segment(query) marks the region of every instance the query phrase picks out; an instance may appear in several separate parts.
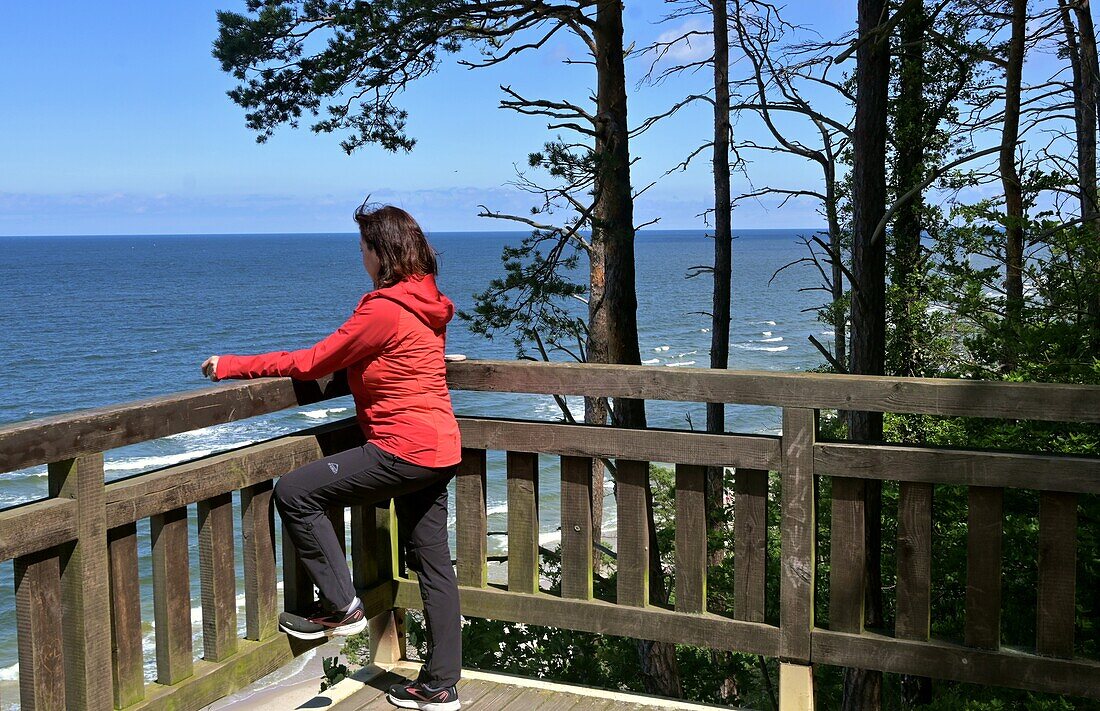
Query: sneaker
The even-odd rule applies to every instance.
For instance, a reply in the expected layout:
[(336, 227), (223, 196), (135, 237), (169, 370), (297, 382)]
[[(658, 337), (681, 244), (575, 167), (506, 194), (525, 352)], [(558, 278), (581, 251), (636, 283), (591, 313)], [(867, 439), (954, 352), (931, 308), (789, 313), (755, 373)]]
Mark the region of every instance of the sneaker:
[(398, 707), (426, 711), (455, 711), (460, 708), (460, 702), (455, 686), (444, 688), (433, 688), (419, 681), (391, 685), (387, 694), (387, 700)]
[(303, 616), (287, 612), (280, 613), (279, 628), (282, 632), (301, 639), (317, 639), (331, 635), (342, 636), (355, 634), (363, 631), (367, 623), (361, 603), (357, 598), (354, 605), (350, 611), (339, 610), (326, 612), (320, 609)]

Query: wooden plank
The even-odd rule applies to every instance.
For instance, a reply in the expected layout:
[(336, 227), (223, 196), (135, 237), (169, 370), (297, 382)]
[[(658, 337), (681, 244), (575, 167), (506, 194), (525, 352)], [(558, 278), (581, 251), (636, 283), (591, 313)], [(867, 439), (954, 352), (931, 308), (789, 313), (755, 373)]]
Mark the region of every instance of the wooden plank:
[(1100, 423), (1100, 386), (920, 378), (702, 369), (519, 361), (468, 361), (448, 364), (448, 383), (452, 389), (499, 392), (620, 397), (662, 400), (770, 405), (783, 407), (986, 417)]
[(936, 640), (927, 642), (895, 639), (867, 632), (861, 635), (818, 629), (813, 632), (813, 663), (878, 670), (891, 673), (918, 675), (969, 683), (1002, 686), (1063, 695), (1078, 696), (1100, 699), (1100, 661), (1080, 658), (1065, 660), (1025, 653), (1018, 650), (989, 651)]
[(1002, 568), (1001, 549), (1003, 526), (1003, 488), (970, 487), (968, 495), (967, 582), (964, 639), (968, 646), (991, 649), (997, 649), (1000, 643), (1001, 581)]
[(457, 527), (456, 536), (457, 558), (457, 576), (460, 584), (484, 587), (487, 583), (487, 565), (486, 560), (487, 546), (486, 495), (486, 454), (484, 450), (464, 447), (456, 478), (456, 506)]
[(357, 590), (368, 587), (378, 581), (378, 572), (377, 559), (375, 555), (376, 537), (374, 522), (374, 504), (369, 504), (351, 506), (351, 523), (352, 572), (353, 584)]
[(264, 640), (276, 633), (278, 621), (278, 611), (272, 492), (273, 484), (269, 479), (241, 489), (242, 552), (244, 572), (246, 622), (246, 639), (257, 641)]
[(200, 501), (197, 506), (204, 658), (209, 661), (221, 661), (235, 653), (237, 644), (236, 576), (234, 557), (234, 542), (232, 494), (226, 493), (216, 497)]
[(297, 551), (284, 524), (282, 528), (281, 542), (283, 585), (283, 599), (284, 609), (289, 611), (304, 612), (310, 610), (316, 600), (313, 582), (309, 575), (307, 570), (300, 560)]
[(62, 593), (59, 553), (56, 549), (37, 552), (15, 559), (14, 566), (16, 622), (18, 641), (20, 709), (65, 709), (66, 691), (63, 657), (62, 619), (60, 614)]
[(765, 587), (767, 540), (767, 509), (768, 471), (740, 468), (735, 472), (734, 547), (734, 618), (755, 622), (763, 622), (765, 609)]
[(220, 384), (212, 387), (18, 423), (0, 428), (0, 472), (8, 472), (39, 464), (76, 457), (86, 452), (101, 451), (215, 425), (239, 420), (349, 394), (343, 373), (309, 382), (295, 381), (289, 378), (267, 379)]
[(538, 463), (538, 454), (509, 451), (507, 455), (507, 502), (508, 514), (507, 521), (508, 543), (508, 589), (514, 592), (537, 592), (539, 588), (539, 566)]
[(823, 443), (815, 446), (815, 465), (817, 473), (858, 478), (995, 487), (1005, 487), (1085, 493), (1100, 493), (1100, 457), (1025, 454), (996, 451), (839, 443)]
[(813, 477), (813, 449), (817, 428), (817, 413), (812, 410), (786, 408), (783, 412), (783, 439), (781, 552), (780, 609), (781, 626), (778, 656), (784, 660), (808, 662), (810, 655), (810, 633), (814, 625), (815, 531)]
[(814, 691), (812, 667), (808, 665), (785, 663), (781, 662), (779, 666), (779, 705), (780, 711), (814, 711)]
[(162, 684), (174, 685), (190, 676), (193, 672), (187, 512), (186, 508), (179, 508), (151, 517), (152, 562), (157, 681)]
[(678, 612), (698, 613), (706, 610), (707, 544), (707, 532), (704, 493), (706, 468), (696, 465), (677, 464), (675, 471), (675, 566), (675, 607)]
[(765, 469), (778, 469), (781, 459), (779, 439), (773, 436), (712, 434), (655, 428), (633, 429), (595, 425), (569, 424), (502, 419), (462, 417), (458, 419), (464, 446), (493, 450), (502, 450), (584, 457), (627, 458), (652, 461), (717, 466), (743, 466)]
[(195, 662), (195, 671), (192, 677), (175, 686), (166, 686), (159, 683), (149, 683), (147, 698), (126, 711), (175, 711), (181, 709), (199, 709), (240, 690), (257, 680), (279, 669), (296, 657), (325, 642), (325, 639), (311, 640), (301, 640), (280, 634), (261, 642), (242, 640), (237, 654), (220, 663), (209, 662), (202, 660)]
[(644, 608), (649, 602), (649, 541), (645, 491), (649, 473), (649, 463), (645, 461), (618, 459), (616, 463), (617, 531), (617, 604)]
[(564, 598), (591, 599), (593, 594), (592, 516), (591, 511), (592, 464), (590, 458), (583, 457), (561, 456), (561, 481), (560, 509), (561, 513), (561, 593)]
[(343, 552), (346, 558), (347, 552), (347, 523), (345, 519), (345, 511), (343, 506), (335, 506), (328, 509), (327, 516), (333, 527)]
[(0, 510), (0, 562), (24, 556), (74, 540), (76, 535), (77, 504), (70, 499), (46, 499)]
[(832, 480), (832, 511), (830, 533), (829, 629), (857, 633), (863, 629), (864, 614), (865, 556), (865, 486), (863, 480), (835, 476)]
[(1077, 496), (1073, 494), (1042, 492), (1040, 501), (1038, 571), (1037, 637), (1036, 644), (1039, 654), (1069, 658), (1073, 657), (1076, 588), (1077, 508)]
[(109, 574), (103, 469), (103, 454), (96, 453), (60, 462), (51, 463), (48, 468), (49, 489), (51, 497), (75, 500), (77, 508), (76, 541), (62, 546), (61, 563), (62, 607), (64, 622), (66, 704), (72, 708), (97, 708), (107, 704), (112, 696), (110, 638), (104, 634), (104, 622), (110, 619)]
[(896, 604), (897, 610), (895, 632), (899, 638), (922, 640), (928, 639), (930, 631), (931, 579), (931, 516), (933, 501), (933, 485), (926, 483), (901, 482), (899, 490)]
[[(148, 517), (165, 510), (182, 507), (206, 499), (248, 487), (284, 474), (322, 457), (321, 434), (290, 436), (189, 462), (110, 484), (107, 488), (107, 513), (109, 526), (113, 527)], [(339, 425), (346, 430), (350, 425)]]
[(136, 524), (131, 523), (108, 531), (109, 583), (111, 607), (111, 660), (115, 708), (124, 708), (144, 699), (144, 682), (140, 580), (138, 561), (138, 545)]
[[(494, 587), (481, 588), (460, 586), (461, 611), (463, 615), (604, 634), (772, 656), (778, 656), (779, 629), (771, 625), (741, 621), (709, 613), (681, 613), (654, 606), (643, 608), (624, 606), (595, 599), (585, 600), (564, 598), (544, 593), (533, 594), (508, 592)], [(395, 604), (400, 608), (422, 609), (423, 605), (417, 584), (411, 580), (398, 579)]]

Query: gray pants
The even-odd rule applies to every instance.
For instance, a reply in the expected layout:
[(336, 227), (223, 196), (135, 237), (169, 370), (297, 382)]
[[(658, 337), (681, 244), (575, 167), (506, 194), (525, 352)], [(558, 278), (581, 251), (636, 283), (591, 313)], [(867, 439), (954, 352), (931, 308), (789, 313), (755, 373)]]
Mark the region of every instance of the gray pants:
[(356, 594), (342, 544), (325, 512), (333, 506), (369, 505), (393, 498), (398, 521), (398, 541), (405, 551), (407, 567), (417, 573), (427, 623), (428, 657), (421, 679), (434, 687), (448, 687), (458, 682), (461, 668), (461, 630), (457, 582), (451, 562), (447, 531), (447, 485), (458, 467), (431, 468), (414, 465), (369, 443), (329, 456), (296, 469), (280, 478), (274, 489), (275, 504), (301, 560), (324, 600), (337, 607), (347, 607)]

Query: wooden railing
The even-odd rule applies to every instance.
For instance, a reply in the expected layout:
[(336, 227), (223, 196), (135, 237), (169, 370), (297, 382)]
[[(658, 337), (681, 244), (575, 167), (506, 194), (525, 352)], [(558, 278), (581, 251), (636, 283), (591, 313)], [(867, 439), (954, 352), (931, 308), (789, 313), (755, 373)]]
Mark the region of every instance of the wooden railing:
[[(781, 706), (795, 708), (810, 686), (812, 664), (837, 665), (1100, 698), (1100, 661), (1075, 656), (1074, 638), (1077, 496), (1100, 494), (1100, 458), (817, 441), (820, 410), (849, 410), (1100, 423), (1100, 387), (508, 362), (467, 362), (449, 365), (452, 389), (768, 405), (782, 408), (782, 437), (640, 430), (470, 417), (460, 418), (464, 449), (456, 486), (458, 576), (466, 615), (767, 655), (781, 660)], [(269, 379), (0, 428), (0, 472), (49, 462), (50, 498), (0, 512), (0, 560), (15, 559), (22, 707), (28, 708), (130, 708), (197, 708), (270, 671), (304, 649), (275, 632), (277, 604), (270, 494), (272, 479), (312, 459), (362, 441), (352, 421), (324, 427), (105, 485), (100, 451), (347, 393), (339, 381), (305, 383)], [(372, 616), (372, 648), (376, 658), (392, 660), (404, 654), (403, 609), (422, 606), (415, 581), (402, 574), (388, 506), (352, 509), (353, 578)], [(1037, 632), (1032, 652), (1000, 646), (1002, 498), (1006, 486), (1040, 491)], [(948, 641), (930, 639), (931, 504), (936, 484), (970, 486), (965, 639)], [(863, 481), (900, 481), (896, 623), (893, 635), (863, 630)], [(704, 471), (707, 466), (736, 466), (734, 604), (731, 617), (708, 612)], [(644, 487), (650, 461), (676, 465), (675, 609), (650, 605)], [(616, 602), (592, 596), (591, 459), (615, 460), (618, 519)], [(561, 456), (561, 594), (539, 590), (538, 488), (539, 454)], [(489, 585), (487, 576), (486, 457), (487, 450), (507, 451), (508, 585)], [(151, 685), (142, 681), (135, 520), (151, 518), (158, 679)], [(829, 629), (815, 626), (815, 477), (832, 477)], [(778, 622), (765, 620), (766, 548), (769, 472), (779, 472), (781, 554)], [(186, 506), (197, 503), (203, 620), (203, 660), (191, 663)], [(245, 639), (236, 639), (232, 554), (234, 491), (240, 491), (247, 622)], [(310, 600), (313, 592), (289, 545), (284, 545), (284, 598), (290, 606)]]

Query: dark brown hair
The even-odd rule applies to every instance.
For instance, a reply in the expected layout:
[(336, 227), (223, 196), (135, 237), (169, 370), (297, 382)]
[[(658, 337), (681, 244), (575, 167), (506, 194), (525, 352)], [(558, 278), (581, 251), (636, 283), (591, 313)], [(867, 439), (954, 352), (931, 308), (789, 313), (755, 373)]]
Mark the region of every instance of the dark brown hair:
[(358, 224), (362, 241), (376, 252), (380, 263), (378, 288), (390, 287), (408, 277), (438, 273), (436, 254), (427, 241), (419, 225), (411, 215), (398, 207), (364, 204), (355, 213), (355, 219)]

